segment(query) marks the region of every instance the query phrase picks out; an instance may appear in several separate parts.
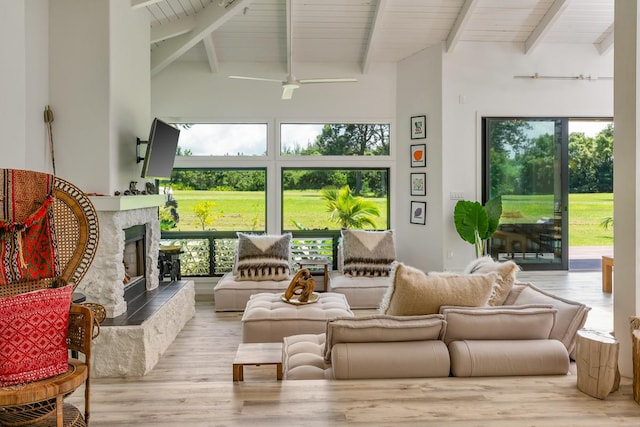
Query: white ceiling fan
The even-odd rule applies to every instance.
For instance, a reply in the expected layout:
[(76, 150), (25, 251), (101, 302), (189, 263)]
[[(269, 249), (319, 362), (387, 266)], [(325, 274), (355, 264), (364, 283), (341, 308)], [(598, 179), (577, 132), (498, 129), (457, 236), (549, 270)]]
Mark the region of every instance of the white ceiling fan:
[(356, 78), (323, 78), (301, 79), (296, 79), (292, 72), (292, 62), (293, 58), (292, 47), (292, 29), (291, 8), (292, 10), (291, 0), (286, 0), (287, 18), (287, 58), (288, 62), (287, 66), (288, 70), (288, 74), (285, 80), (243, 76), (235, 76), (237, 75), (228, 76), (229, 78), (251, 80), (275, 82), (281, 83), (283, 90), (281, 99), (288, 100), (292, 98), (294, 90), (305, 84), (332, 83), (358, 82)]

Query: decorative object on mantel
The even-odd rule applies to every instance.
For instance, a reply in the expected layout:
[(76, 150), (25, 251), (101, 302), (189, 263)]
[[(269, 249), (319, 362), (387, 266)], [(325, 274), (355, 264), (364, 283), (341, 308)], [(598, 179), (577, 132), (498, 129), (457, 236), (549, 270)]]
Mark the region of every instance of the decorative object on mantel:
[(318, 301), (318, 293), (313, 292), (315, 285), (315, 281), (309, 270), (305, 268), (300, 270), (296, 273), (287, 289), (281, 298), (285, 302), (296, 305), (313, 303)]
[(485, 252), (485, 243), (494, 233), (497, 229), (502, 213), (502, 206), (501, 195), (486, 202), (484, 206), (479, 202), (474, 202), (463, 200), (459, 200), (456, 204), (454, 210), (454, 221), (456, 230), (462, 239), (474, 245), (475, 249), (476, 258), (481, 257)]

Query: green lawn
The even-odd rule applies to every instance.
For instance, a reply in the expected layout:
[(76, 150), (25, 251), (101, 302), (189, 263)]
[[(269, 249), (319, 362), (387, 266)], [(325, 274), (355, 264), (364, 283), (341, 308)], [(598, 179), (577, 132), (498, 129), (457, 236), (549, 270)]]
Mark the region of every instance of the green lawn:
[[(189, 231), (202, 229), (194, 212), (194, 208), (198, 202), (211, 201), (215, 203), (213, 214), (218, 218), (210, 225), (204, 227), (208, 230), (265, 230), (264, 220), (265, 202), (264, 193), (258, 192), (214, 191), (174, 191), (174, 197), (178, 202), (178, 211), (180, 215), (180, 224), (173, 231)], [(570, 194), (569, 199), (569, 246), (605, 246), (613, 244), (613, 228), (604, 229), (599, 225), (605, 217), (613, 215), (613, 195), (609, 193), (597, 194)], [(284, 229), (295, 229), (294, 220), (308, 229), (339, 229), (338, 225), (329, 222), (325, 202), (321, 199), (319, 191), (308, 190), (306, 191), (286, 191), (284, 195)], [(553, 196), (503, 196), (503, 212), (502, 223), (533, 223), (544, 218), (554, 218)], [(386, 228), (387, 218), (387, 200), (383, 198), (371, 198), (379, 207), (381, 215), (376, 221), (379, 229)]]
[[(613, 215), (613, 193), (596, 193), (592, 194), (569, 194), (569, 246), (608, 246), (613, 244), (613, 228), (605, 229), (600, 225), (605, 218)], [(500, 223), (534, 223), (539, 220), (547, 218), (553, 219), (554, 215), (553, 197), (549, 195), (541, 196), (503, 196), (503, 215)]]
[[(265, 204), (264, 192), (212, 191), (182, 191), (174, 190), (174, 197), (178, 204), (178, 212), (180, 216), (178, 227), (170, 231), (182, 231), (203, 230), (194, 210), (195, 205), (200, 202), (210, 201), (216, 203), (211, 212), (216, 218), (211, 225), (205, 226), (206, 230), (226, 231), (231, 230), (265, 230), (264, 218)], [(319, 191), (285, 191), (284, 196), (284, 229), (295, 230), (294, 220), (308, 229), (339, 229), (338, 225), (330, 222), (325, 203), (322, 199)], [(381, 230), (387, 228), (387, 215), (386, 198), (369, 198), (377, 204), (382, 215), (375, 220)]]

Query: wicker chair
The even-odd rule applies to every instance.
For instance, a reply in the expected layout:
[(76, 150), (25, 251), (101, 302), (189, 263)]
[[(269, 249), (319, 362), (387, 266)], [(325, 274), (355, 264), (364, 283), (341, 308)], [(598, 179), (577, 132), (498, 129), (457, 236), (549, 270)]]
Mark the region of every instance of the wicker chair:
[[(106, 316), (105, 308), (98, 304), (85, 303), (70, 305), (67, 337), (66, 341), (70, 354), (68, 372), (37, 381), (4, 387), (0, 387), (0, 425), (12, 426), (25, 425), (52, 426), (88, 426), (90, 413), (90, 389), (91, 343), (99, 332), (99, 324)], [(97, 248), (99, 235), (98, 220), (95, 210), (86, 195), (72, 184), (60, 178), (36, 172), (0, 169), (0, 183), (6, 184), (11, 174), (16, 172), (26, 179), (49, 179), (53, 200), (49, 206), (53, 218), (56, 256), (59, 267), (60, 278), (76, 287), (92, 262)], [(13, 296), (48, 288), (58, 278), (42, 278), (38, 280), (30, 280), (6, 283), (0, 278), (0, 298)], [(84, 415), (73, 406), (63, 402), (64, 398), (83, 385), (85, 386), (84, 401)], [(0, 185), (0, 203), (6, 200), (5, 185)]]

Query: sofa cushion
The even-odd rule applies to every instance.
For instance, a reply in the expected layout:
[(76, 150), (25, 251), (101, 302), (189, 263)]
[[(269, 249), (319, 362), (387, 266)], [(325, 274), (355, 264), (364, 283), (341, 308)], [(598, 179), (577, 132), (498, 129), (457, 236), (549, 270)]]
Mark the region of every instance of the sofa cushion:
[(342, 230), (342, 270), (345, 275), (350, 276), (364, 276), (371, 277), (388, 276), (391, 268), (391, 264), (395, 261), (396, 256), (393, 230), (379, 231), (351, 230)]
[(584, 304), (559, 297), (546, 292), (536, 287), (530, 283), (516, 283), (505, 302), (514, 305), (539, 304), (550, 304), (558, 311), (555, 324), (550, 333), (550, 338), (556, 339), (562, 342), (565, 346), (568, 352), (573, 355), (577, 331), (584, 326), (590, 308)]
[(288, 380), (331, 379), (333, 376), (330, 364), (325, 361), (322, 354), (325, 346), (325, 333), (320, 334), (305, 334), (283, 337), (283, 379)]
[(483, 307), (477, 308), (455, 307), (446, 307), (441, 310), (446, 324), (443, 339), (446, 344), (461, 340), (529, 340), (548, 339), (554, 324), (557, 311), (550, 306), (530, 305), (521, 307)]
[(556, 340), (546, 339), (542, 340), (473, 340), (455, 341), (449, 344), (448, 348), (450, 356), (452, 375), (458, 377), (499, 376), (548, 375), (566, 375), (569, 370), (570, 364), (569, 357), (562, 343)]
[(499, 262), (494, 261), (490, 256), (484, 256), (473, 261), (464, 269), (463, 274), (483, 274), (492, 272), (496, 272), (499, 276), (492, 290), (488, 305), (493, 306), (502, 305), (506, 299), (516, 279), (517, 272), (520, 271), (520, 267), (513, 261)]
[(471, 306), (485, 306), (488, 301), (493, 285), (497, 278), (497, 273), (491, 273), (483, 275), (465, 275), (429, 276), (417, 269), (397, 262), (394, 269), (393, 280), (381, 302), (380, 313), (399, 316), (433, 314), (438, 313), (441, 305)]
[(290, 275), (290, 245), (292, 236), (290, 232), (282, 235), (255, 235), (238, 232), (236, 259), (234, 270), (236, 276), (236, 280), (243, 280), (262, 281), (266, 280), (277, 281), (288, 279)]
[(443, 316), (436, 314), (421, 316), (391, 316), (375, 314), (361, 317), (340, 317), (327, 321), (326, 344), (324, 355), (326, 361), (331, 361), (331, 351), (334, 345), (340, 343), (382, 342), (438, 340), (444, 330)]
[(441, 340), (421, 341), (352, 343), (344, 343), (336, 344), (332, 352), (331, 363), (334, 379), (376, 379), (448, 377), (450, 373), (450, 359), (447, 347)]

